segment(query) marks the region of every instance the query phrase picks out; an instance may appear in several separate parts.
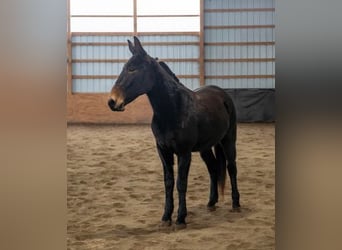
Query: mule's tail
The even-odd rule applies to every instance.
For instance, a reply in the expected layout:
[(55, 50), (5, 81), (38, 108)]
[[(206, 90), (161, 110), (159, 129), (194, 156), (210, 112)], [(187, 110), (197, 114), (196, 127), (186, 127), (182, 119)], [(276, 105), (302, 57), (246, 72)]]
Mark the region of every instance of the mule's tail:
[(227, 93), (227, 97), (225, 102), (224, 103), (224, 104), (229, 115), (230, 120), (229, 121), (229, 128), (227, 134), (230, 140), (234, 141), (234, 142), (236, 141), (237, 125), (237, 119), (235, 106), (233, 101), (229, 95)]
[(218, 166), (217, 180), (220, 192), (220, 194), (223, 200), (227, 173), (226, 166), (226, 158), (221, 144), (218, 144), (214, 146), (215, 154)]
[[(219, 166), (218, 171), (218, 184), (222, 198), (223, 200), (226, 180), (227, 174), (227, 157), (224, 152), (223, 145), (219, 143), (215, 147), (215, 155)], [(229, 115), (229, 127), (226, 135), (229, 139), (235, 143), (236, 139), (237, 127), (237, 120), (235, 106), (230, 96), (227, 93), (227, 97), (225, 102), (224, 103), (226, 109)]]

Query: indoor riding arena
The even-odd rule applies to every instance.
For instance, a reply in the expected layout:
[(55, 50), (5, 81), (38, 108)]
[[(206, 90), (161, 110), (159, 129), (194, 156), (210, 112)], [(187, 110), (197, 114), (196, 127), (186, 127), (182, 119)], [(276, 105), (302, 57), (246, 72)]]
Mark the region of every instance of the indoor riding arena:
[[(67, 249), (245, 249), (262, 250), (275, 249), (275, 27), (274, 22), (275, 0), (176, 0), (172, 1), (140, 0), (115, 1), (103, 0), (94, 1), (69, 0), (68, 19), (67, 146)], [(147, 54), (156, 62), (165, 62), (182, 85), (191, 91), (212, 85), (222, 88), (232, 99), (235, 107), (237, 128), (236, 149), (237, 183), (240, 196), (240, 206), (238, 212), (232, 209), (232, 190), (228, 170), (223, 197), (220, 192), (215, 209), (208, 209), (207, 205), (211, 188), (211, 180), (205, 163), (198, 152), (193, 152), (188, 176), (186, 198), (187, 215), (185, 228), (177, 227), (178, 198), (177, 157), (174, 158), (174, 208), (171, 225), (164, 227), (161, 223), (166, 201), (163, 168), (151, 127), (154, 112), (148, 94), (142, 94), (125, 106), (123, 112), (113, 112), (108, 104), (114, 85), (119, 77), (129, 59), (137, 53), (137, 42), (132, 49), (126, 40), (135, 41), (134, 37), (138, 38)], [(207, 109), (208, 116), (213, 110)]]

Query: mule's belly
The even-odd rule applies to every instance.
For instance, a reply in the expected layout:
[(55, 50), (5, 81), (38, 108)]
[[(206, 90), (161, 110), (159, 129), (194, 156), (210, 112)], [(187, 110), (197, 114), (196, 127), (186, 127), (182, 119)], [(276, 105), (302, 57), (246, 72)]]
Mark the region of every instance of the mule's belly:
[(226, 134), (229, 126), (229, 122), (226, 116), (217, 117), (213, 120), (208, 118), (204, 121), (194, 124), (189, 124), (188, 126), (180, 127), (171, 131), (161, 133), (156, 126), (152, 126), (154, 135), (158, 144), (162, 147), (170, 150), (177, 154), (185, 153), (190, 151), (193, 152), (203, 151), (209, 149), (221, 141)]
[(199, 126), (196, 144), (193, 147), (192, 151), (202, 151), (208, 149), (212, 147), (221, 141), (226, 134), (229, 126), (229, 121), (222, 117), (214, 121), (203, 123)]

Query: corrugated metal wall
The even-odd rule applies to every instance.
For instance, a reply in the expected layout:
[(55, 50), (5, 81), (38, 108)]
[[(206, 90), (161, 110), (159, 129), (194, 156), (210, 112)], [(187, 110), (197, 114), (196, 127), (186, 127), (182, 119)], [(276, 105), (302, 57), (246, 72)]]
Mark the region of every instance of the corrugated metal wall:
[[(72, 37), (72, 73), (73, 77), (72, 88), (72, 93), (108, 93), (111, 89), (124, 64), (131, 56), (127, 44), (127, 39), (132, 40), (132, 34), (123, 36), (114, 34), (108, 35), (74, 33)], [(199, 67), (198, 63), (199, 53), (199, 35), (188, 35), (140, 35), (139, 38), (144, 45), (144, 47), (149, 54), (162, 60), (165, 60), (171, 68), (185, 85), (191, 89), (199, 88)]]
[[(73, 59), (72, 70), (73, 80), (72, 89), (73, 93), (101, 93), (108, 92), (111, 88), (113, 84), (113, 79), (109, 76), (117, 75), (119, 74), (124, 64), (123, 60), (127, 60), (131, 53), (127, 50), (127, 46), (120, 45), (122, 42), (127, 40), (131, 36), (112, 36), (106, 35), (102, 36), (90, 35), (87, 34), (83, 35), (72, 35), (72, 61)], [(110, 45), (106, 46), (105, 44), (113, 44), (118, 43), (114, 46)]]
[(211, 84), (226, 88), (275, 88), (275, 49), (274, 43), (275, 39), (274, 28), (274, 10), (275, 0), (204, 0), (204, 32), (205, 54), (205, 81), (207, 85)]

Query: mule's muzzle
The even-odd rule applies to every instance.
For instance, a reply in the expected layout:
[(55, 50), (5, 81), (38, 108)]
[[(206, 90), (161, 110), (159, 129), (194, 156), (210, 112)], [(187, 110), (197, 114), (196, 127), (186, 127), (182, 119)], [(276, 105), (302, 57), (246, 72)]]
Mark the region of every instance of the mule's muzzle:
[(122, 103), (119, 103), (115, 102), (111, 97), (108, 101), (108, 105), (112, 111), (124, 111), (125, 109), (123, 101)]

